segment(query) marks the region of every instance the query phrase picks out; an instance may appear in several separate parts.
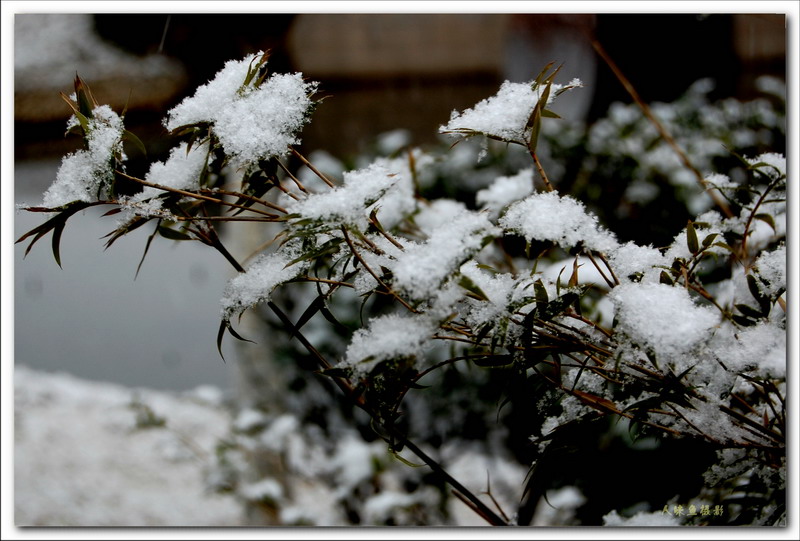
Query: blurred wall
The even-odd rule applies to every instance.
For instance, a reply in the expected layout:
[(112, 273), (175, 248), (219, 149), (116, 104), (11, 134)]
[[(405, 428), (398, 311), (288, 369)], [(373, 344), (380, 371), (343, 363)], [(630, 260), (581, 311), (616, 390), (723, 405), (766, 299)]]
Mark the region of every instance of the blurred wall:
[[(646, 100), (673, 100), (699, 77), (714, 77), (718, 96), (750, 97), (755, 76), (767, 73), (785, 77), (785, 16), (757, 14), (724, 15), (670, 14), (156, 14), (95, 14), (94, 31), (105, 43), (138, 58), (162, 57), (176, 63), (168, 72), (173, 84), (117, 74), (111, 80), (121, 91), (115, 93), (102, 86), (98, 98), (113, 101), (116, 108), (124, 107), (123, 96), (133, 95), (128, 118), (132, 131), (140, 127), (145, 138), (159, 136), (162, 113), (218, 71), (225, 61), (264, 49), (272, 50), (271, 65), (274, 71), (298, 70), (321, 83), (322, 94), (330, 97), (319, 106), (312, 123), (304, 132), (305, 149), (325, 148), (337, 154), (357, 152), (365, 139), (395, 128), (410, 129), (417, 145), (436, 141), (438, 126), (447, 121), (452, 110), (465, 108), (494, 93), (502, 80), (528, 81), (548, 62), (564, 63), (559, 82), (581, 77), (587, 88), (564, 96), (559, 113), (567, 117), (592, 119), (602, 115), (612, 101), (630, 99), (606, 66), (599, 63), (591, 48), (591, 38), (598, 38)], [(43, 87), (55, 105), (37, 118), (43, 93), (18, 82), (18, 157), (47, 153), (49, 145), (34, 146), (35, 152), (24, 152), (41, 137), (52, 140), (63, 136), (63, 123), (69, 112), (52, 89)], [(87, 27), (72, 24), (73, 41), (85, 41), (80, 59), (63, 57), (61, 63), (68, 71), (86, 68), (97, 56)], [(47, 29), (28, 24), (23, 38), (36, 41), (38, 31), (45, 37)], [(58, 83), (69, 90), (72, 78)], [(39, 73), (52, 79), (55, 74), (46, 70)], [(52, 146), (54, 153), (63, 154), (63, 147)], [(60, 111), (61, 118), (54, 118), (53, 111)]]

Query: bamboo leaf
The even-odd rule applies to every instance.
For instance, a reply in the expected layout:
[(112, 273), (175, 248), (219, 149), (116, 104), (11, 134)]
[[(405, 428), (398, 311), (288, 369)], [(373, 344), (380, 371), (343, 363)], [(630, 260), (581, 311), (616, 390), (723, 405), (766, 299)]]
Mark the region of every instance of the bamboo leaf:
[(773, 230), (773, 231), (777, 231), (774, 219), (772, 215), (768, 214), (760, 213), (762, 214), (757, 214), (753, 217), (768, 224)]
[(187, 240), (193, 240), (193, 237), (186, 233), (181, 232), (171, 228), (164, 225), (159, 225), (157, 229), (158, 234), (165, 238), (172, 240), (182, 241)]
[(692, 254), (697, 254), (699, 250), (698, 238), (692, 221), (689, 221), (687, 225), (687, 246), (689, 250)]
[(487, 301), (489, 300), (488, 296), (482, 291), (480, 287), (475, 284), (473, 280), (468, 277), (464, 275), (461, 275), (458, 284), (465, 289), (474, 295), (480, 300)]
[(122, 139), (131, 142), (137, 149), (141, 151), (143, 155), (147, 155), (146, 147), (138, 137), (134, 134), (128, 130), (124, 130), (123, 133)]

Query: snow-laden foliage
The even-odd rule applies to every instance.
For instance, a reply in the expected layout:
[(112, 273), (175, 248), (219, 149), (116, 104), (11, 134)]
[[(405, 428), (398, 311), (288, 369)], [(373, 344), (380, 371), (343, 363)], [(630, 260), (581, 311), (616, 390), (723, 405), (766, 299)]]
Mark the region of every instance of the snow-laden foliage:
[[(530, 523), (547, 490), (577, 485), (586, 523), (614, 525), (727, 524), (780, 524), (785, 521), (786, 259), (786, 162), (767, 134), (783, 125), (768, 101), (707, 103), (708, 82), (696, 83), (677, 104), (651, 104), (655, 122), (636, 107), (617, 104), (582, 137), (571, 127), (556, 130), (558, 95), (581, 84), (557, 85), (548, 67), (531, 83), (503, 83), (497, 94), (452, 117), (440, 131), (457, 139), (485, 138), (525, 149), (512, 157), (487, 144), (476, 150), (467, 141), (438, 156), (408, 146), (405, 137), (385, 137), (380, 147), (393, 149), (393, 155), (362, 159), (348, 172), (330, 155), (317, 167), (292, 146), (313, 105), (308, 95), (317, 87), (300, 76), (267, 75), (265, 55), (227, 63), (218, 76), (170, 112), (164, 125), (188, 139), (165, 162), (152, 165), (140, 193), (120, 200), (90, 200), (135, 209), (115, 230), (112, 240), (154, 219), (157, 233), (168, 238), (198, 240), (222, 253), (237, 271), (224, 293), (218, 345), (243, 311), (259, 306), (270, 309), (269, 320), (298, 342), (270, 340), (277, 352), (327, 378), (326, 385), (299, 375), (295, 386), (306, 403), (292, 403), (312, 418), (326, 411), (316, 429), (328, 437), (351, 414), (318, 405), (319, 394), (337, 389), (346, 403), (365, 412), (371, 422), (361, 430), (385, 441), (391, 454), (430, 465), (440, 484), (454, 485), (473, 510), (492, 524)], [(477, 439), (496, 453), (503, 442), (533, 466), (516, 514), (491, 509), (414, 442), (417, 436), (447, 457), (448, 444)], [(414, 519), (397, 511), (441, 504), (431, 491), (388, 487), (354, 504), (375, 449), (353, 444), (353, 460), (337, 454), (326, 472), (342, 486), (335, 496), (363, 523)], [(666, 493), (679, 476), (634, 468), (632, 459), (655, 452), (698, 452), (691, 485), (697, 494), (686, 506), (723, 506), (727, 512), (677, 517), (662, 512), (685, 487)], [(615, 220), (657, 197), (665, 185), (674, 188), (677, 221), (664, 220), (664, 239), (637, 241), (648, 229), (640, 226), (633, 236)], [(265, 242), (246, 269), (224, 245), (215, 228), (216, 221), (263, 223)], [(590, 495), (597, 472), (586, 466), (616, 444), (619, 463), (607, 468), (631, 483), (644, 479), (625, 504)], [(256, 448), (290, 437), (281, 420), (243, 412), (237, 431), (266, 433)], [(247, 497), (277, 510), (288, 489), (266, 474), (245, 484)], [(587, 167), (628, 179), (621, 199), (604, 208), (604, 185), (594, 185)], [(571, 185), (564, 165), (548, 178), (551, 161), (567, 151), (579, 154), (575, 194), (560, 189)], [(59, 234), (70, 208), (34, 232)], [(737, 503), (736, 490), (747, 485), (753, 508)], [(283, 508), (285, 522), (310, 520), (294, 510)], [(97, 185), (93, 168), (80, 178), (90, 186)], [(289, 452), (290, 468), (303, 469), (303, 461)], [(92, 149), (94, 124), (82, 128)], [(672, 145), (663, 141), (663, 128), (675, 137)], [(221, 185), (226, 173), (239, 185)], [(569, 457), (583, 456), (580, 469)]]

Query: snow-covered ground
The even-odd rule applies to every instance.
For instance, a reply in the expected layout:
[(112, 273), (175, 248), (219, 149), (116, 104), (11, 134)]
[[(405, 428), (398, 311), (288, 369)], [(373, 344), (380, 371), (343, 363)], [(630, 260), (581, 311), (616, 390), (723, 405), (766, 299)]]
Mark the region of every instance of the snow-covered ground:
[(14, 522), (18, 526), (241, 526), (241, 507), (233, 498), (208, 492), (204, 476), (213, 459), (216, 444), (229, 428), (230, 418), (222, 404), (221, 392), (211, 387), (200, 387), (191, 392), (179, 393), (127, 388), (119, 385), (86, 381), (70, 375), (41, 372), (17, 365), (14, 375)]

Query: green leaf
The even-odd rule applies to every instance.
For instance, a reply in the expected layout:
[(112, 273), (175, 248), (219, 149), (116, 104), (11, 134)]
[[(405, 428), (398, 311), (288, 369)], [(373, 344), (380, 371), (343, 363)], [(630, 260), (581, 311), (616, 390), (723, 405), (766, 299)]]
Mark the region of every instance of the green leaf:
[(539, 85), (540, 85), (545, 78), (545, 77), (547, 73), (554, 64), (556, 62), (549, 62), (541, 71), (537, 76), (535, 79), (534, 84), (538, 86)]
[(702, 242), (702, 244), (703, 248), (707, 248), (713, 244), (714, 240), (718, 235), (717, 233), (714, 233), (707, 235)]
[(464, 275), (461, 275), (458, 282), (459, 285), (471, 293), (480, 300), (487, 301), (489, 300), (488, 296), (475, 284), (473, 280), (468, 277)]
[(689, 221), (687, 225), (687, 244), (689, 251), (693, 254), (697, 254), (699, 250), (698, 238), (692, 221)]
[(666, 271), (661, 271), (659, 281), (662, 284), (670, 285), (670, 286), (674, 285), (674, 282), (670, 276)]
[(763, 315), (768, 315), (771, 308), (771, 302), (769, 297), (763, 293), (759, 286), (757, 278), (752, 274), (748, 274), (746, 277), (749, 291), (753, 297), (759, 304)]
[(541, 111), (541, 116), (545, 118), (548, 118), (561, 119), (562, 117), (554, 112), (546, 109), (545, 109)]
[(159, 225), (157, 229), (158, 233), (163, 237), (172, 240), (176, 240), (180, 241), (187, 240), (193, 240), (193, 237), (188, 234), (182, 232), (163, 225)]
[(538, 103), (534, 108), (531, 118), (529, 122), (531, 126), (531, 135), (530, 135), (528, 147), (532, 153), (535, 153), (538, 142), (538, 138), (541, 126), (541, 109)]
[(773, 230), (773, 231), (777, 231), (773, 216), (769, 214), (760, 213), (762, 214), (757, 214), (753, 217), (768, 224)]
[(501, 355), (490, 355), (485, 357), (475, 358), (471, 359), (476, 366), (483, 367), (495, 367), (508, 366), (514, 363), (513, 355), (507, 354)]
[[(29, 231), (19, 238), (15, 243), (18, 243), (32, 236), (33, 238), (26, 249), (23, 257), (27, 256), (35, 243), (49, 232), (53, 231), (53, 241), (52, 246), (54, 258), (61, 268), (60, 253), (59, 245), (62, 233), (67, 220), (76, 213), (91, 206), (102, 204), (102, 202), (88, 203), (80, 201), (75, 201), (62, 207), (60, 212), (55, 216), (39, 226)], [(49, 212), (53, 210), (41, 207), (31, 207), (26, 210), (34, 212)]]
[(87, 118), (92, 118), (93, 106), (95, 102), (90, 89), (86, 83), (76, 74), (74, 82), (78, 111)]
[(740, 313), (747, 317), (755, 319), (759, 319), (762, 317), (762, 313), (746, 304), (736, 304), (735, 307)]
[(534, 292), (537, 303), (547, 304), (549, 300), (547, 291), (541, 279), (538, 279), (534, 284)]
[(722, 242), (717, 242), (713, 243), (713, 245), (714, 246), (720, 247), (727, 250), (733, 254), (737, 253), (736, 252), (731, 246), (726, 243)]
[(134, 134), (128, 130), (124, 130), (123, 133), (122, 139), (131, 142), (138, 150), (142, 152), (143, 155), (147, 155), (146, 147), (138, 137)]
[(738, 324), (744, 327), (752, 326), (756, 325), (757, 322), (744, 316), (736, 315), (732, 315), (732, 320)]

